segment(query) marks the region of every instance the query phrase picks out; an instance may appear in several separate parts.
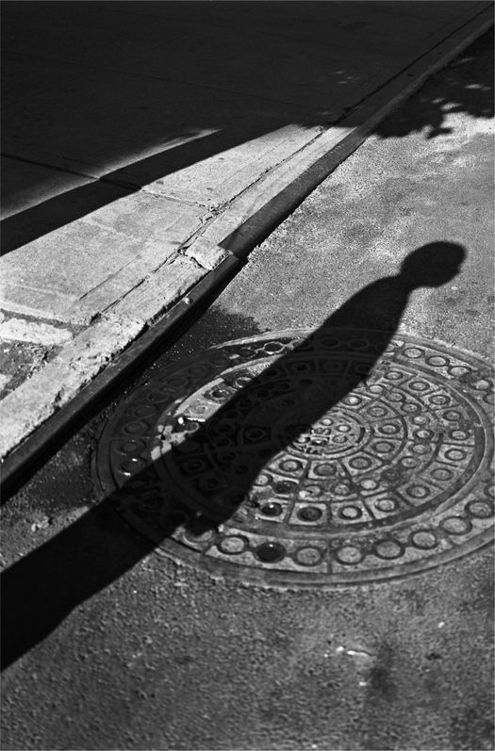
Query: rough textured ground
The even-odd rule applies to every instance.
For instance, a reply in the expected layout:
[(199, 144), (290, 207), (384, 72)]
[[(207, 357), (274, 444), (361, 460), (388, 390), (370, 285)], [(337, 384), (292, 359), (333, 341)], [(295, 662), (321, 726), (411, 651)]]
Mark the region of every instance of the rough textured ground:
[[(18, 629), (24, 654), (4, 672), (3, 747), (7, 749), (419, 749), (493, 749), (492, 690), (493, 559), (490, 548), (427, 573), (394, 582), (328, 591), (276, 591), (213, 580), (201, 570), (185, 567), (153, 552), (149, 544), (107, 511), (88, 510), (96, 501), (90, 466), (104, 413), (71, 440), (4, 508), (4, 579), (11, 583), (9, 615)], [(252, 256), (242, 272), (194, 327), (172, 349), (161, 356), (152, 370), (225, 340), (280, 328), (319, 325), (364, 285), (397, 272), (401, 262), (414, 249), (435, 241), (462, 243), (467, 252), (461, 275), (442, 287), (415, 290), (400, 325), (403, 329), (460, 346), (486, 356), (491, 339), (492, 219), (491, 121), (485, 115), (475, 117), (462, 111), (444, 115), (443, 131), (428, 139), (429, 127), (405, 135), (400, 132), (408, 111), (420, 116), (424, 102), (442, 96), (455, 109), (448, 92), (453, 75), (486, 101), (489, 79), (473, 75), (476, 66), (492, 71), (487, 38), (439, 76), (388, 123), (394, 137), (373, 137), (328, 179)]]
[[(0, 406), (2, 425), (0, 456), (7, 456), (58, 409), (67, 404), (157, 317), (177, 310), (181, 297), (203, 280), (203, 290), (221, 270), (209, 273), (220, 261), (217, 243), (233, 252), (246, 251), (296, 205), (296, 201), (328, 173), (328, 159), (341, 162), (361, 140), (389, 103), (407, 94), (443, 62), (449, 60), (491, 23), (493, 12), (488, 2), (428, 3), (381, 2), (358, 4), (336, 3), (222, 4), (140, 3), (4, 3), (2, 35), (6, 74), (2, 150), (2, 245), (0, 306), (14, 316), (8, 327), (0, 326), (0, 339), (43, 344), (39, 328), (49, 329), (55, 321), (84, 332), (57, 352), (43, 353), (31, 346), (12, 347), (3, 352), (0, 381), (9, 391)], [(441, 133), (445, 114), (442, 98), (422, 102), (422, 119), (434, 133)], [(449, 92), (463, 111), (483, 115), (484, 98), (477, 102), (453, 80)], [(99, 355), (86, 360), (88, 338)], [(45, 353), (58, 361), (45, 367)]]

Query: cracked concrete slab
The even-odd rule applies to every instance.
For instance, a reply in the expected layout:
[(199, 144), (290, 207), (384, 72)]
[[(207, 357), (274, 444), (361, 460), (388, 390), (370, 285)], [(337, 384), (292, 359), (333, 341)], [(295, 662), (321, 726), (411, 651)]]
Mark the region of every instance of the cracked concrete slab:
[(143, 321), (132, 320), (129, 316), (120, 319), (117, 315), (101, 320), (77, 336), (59, 352), (57, 356), (29, 378), (0, 402), (0, 407), (2, 426), (2, 436), (0, 440), (0, 455), (4, 455), (16, 445), (35, 428), (57, 410), (66, 405), (85, 384), (92, 380), (105, 365), (119, 352), (129, 344), (143, 330)]
[(205, 210), (138, 192), (115, 201), (80, 219), (26, 245), (1, 260), (3, 282), (0, 292), (0, 304), (5, 310), (73, 323), (87, 323), (99, 312), (113, 303), (135, 286), (148, 274), (171, 258), (189, 237), (200, 228)]

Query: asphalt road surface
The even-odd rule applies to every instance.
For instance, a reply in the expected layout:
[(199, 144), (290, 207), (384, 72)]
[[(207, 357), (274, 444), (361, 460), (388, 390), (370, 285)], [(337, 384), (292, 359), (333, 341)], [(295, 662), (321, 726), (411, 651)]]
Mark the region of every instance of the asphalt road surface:
[[(198, 321), (70, 440), (3, 507), (4, 650), (2, 745), (3, 749), (485, 749), (493, 748), (493, 556), (486, 542), (490, 512), (488, 402), (493, 267), (491, 38), (488, 34), (450, 66), (435, 76), (317, 189), (250, 257), (242, 270)], [(149, 471), (140, 467), (143, 455), (159, 465), (159, 494), (168, 510), (161, 517)], [(220, 466), (227, 484), (215, 494), (209, 484)], [(440, 100), (444, 117), (430, 122), (431, 102)], [(241, 338), (249, 342), (219, 347), (215, 357), (202, 351)], [(396, 500), (379, 490), (387, 478)], [(206, 470), (187, 464), (187, 458), (206, 462)], [(146, 420), (155, 407), (162, 409), (158, 421)], [(453, 430), (434, 428), (454, 420)], [(431, 469), (431, 484), (420, 484)]]

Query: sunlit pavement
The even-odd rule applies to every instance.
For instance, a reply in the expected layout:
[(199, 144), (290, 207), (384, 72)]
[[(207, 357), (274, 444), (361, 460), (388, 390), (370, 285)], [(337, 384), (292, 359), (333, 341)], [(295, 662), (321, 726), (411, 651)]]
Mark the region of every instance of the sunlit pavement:
[[(0, 367), (0, 458), (11, 457), (20, 444), (53, 417), (62, 420), (89, 385), (99, 389), (116, 358), (160, 317), (187, 315), (186, 295), (194, 305), (285, 217), (379, 125), (385, 115), (433, 73), (455, 57), (493, 23), (493, 9), (488, 2), (422, 3), (382, 2), (357, 6), (344, 3), (214, 4), (139, 3), (3, 3), (2, 12), (4, 94), (2, 146), (3, 205), (0, 304), (0, 339), (5, 340)], [(435, 132), (442, 122), (442, 100), (432, 99), (425, 108), (426, 122)], [(472, 95), (465, 89), (448, 92), (470, 110)]]
[[(113, 514), (111, 499), (98, 508), (102, 481), (93, 464), (101, 434), (114, 404), (81, 431), (4, 507), (5, 613), (13, 625), (3, 659), (15, 658), (4, 673), (3, 748), (248, 749), (489, 749), (493, 747), (492, 648), (493, 563), (491, 547), (474, 546), (466, 555), (414, 572), (406, 567), (394, 578), (301, 587), (288, 577), (284, 586), (257, 585), (223, 567), (206, 569), (203, 556), (163, 556), (154, 550), (156, 543)], [(196, 356), (205, 348), (239, 338), (265, 334), (277, 342), (285, 329), (317, 330), (325, 323), (393, 330), (394, 341), (414, 339), (434, 349), (430, 357), (465, 357), (464, 363), (481, 362), (476, 383), (484, 381), (491, 356), (493, 194), (490, 36), (485, 36), (445, 71), (436, 76), (331, 176), (250, 256), (248, 263), (205, 314), (138, 382), (144, 382)], [(415, 267), (415, 284), (403, 285), (405, 261), (417, 252), (425, 267)], [(429, 102), (442, 101), (442, 115), (429, 122)], [(438, 254), (446, 260), (450, 251), (455, 253), (454, 266), (438, 268)], [(477, 460), (488, 458), (489, 443), (478, 444)], [(470, 95), (463, 103), (451, 94), (458, 86)], [(487, 477), (472, 475), (481, 495)]]

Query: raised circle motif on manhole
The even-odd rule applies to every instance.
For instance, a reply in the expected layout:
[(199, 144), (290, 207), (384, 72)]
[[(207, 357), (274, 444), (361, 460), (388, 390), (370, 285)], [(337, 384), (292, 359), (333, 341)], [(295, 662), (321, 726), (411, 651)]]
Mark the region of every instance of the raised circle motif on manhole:
[(406, 336), (389, 337), (379, 332), (322, 329), (316, 332), (288, 331), (229, 342), (206, 351), (199, 359), (157, 373), (120, 405), (103, 432), (95, 468), (100, 489), (130, 522), (166, 553), (220, 573), (270, 585), (309, 586), (353, 584), (416, 573), (452, 560), (480, 548), (492, 539), (494, 506), (492, 414), (493, 380), (491, 368), (478, 357), (437, 343)]

